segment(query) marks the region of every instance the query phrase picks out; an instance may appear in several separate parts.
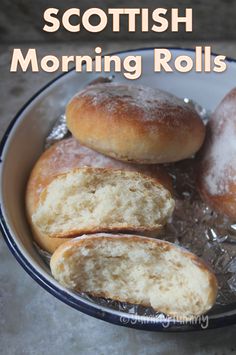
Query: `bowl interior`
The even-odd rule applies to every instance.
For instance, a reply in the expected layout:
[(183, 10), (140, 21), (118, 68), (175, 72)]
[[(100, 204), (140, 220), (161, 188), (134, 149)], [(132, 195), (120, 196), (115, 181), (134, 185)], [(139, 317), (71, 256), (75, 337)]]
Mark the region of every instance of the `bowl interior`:
[[(69, 297), (73, 297), (76, 303), (77, 296), (56, 283), (51, 276), (47, 267), (32, 244), (32, 237), (25, 216), (24, 196), (26, 183), (33, 165), (44, 149), (44, 140), (57, 117), (64, 112), (66, 103), (78, 91), (100, 75), (86, 72), (78, 73), (72, 71), (59, 78), (35, 95), (17, 116), (16, 120), (2, 146), (1, 161), (0, 167), (1, 171), (1, 207), (5, 228), (11, 237), (12, 248), (17, 247), (21, 254), (33, 268), (32, 274), (40, 274), (45, 282), (55, 286), (58, 292), (62, 292)], [(142, 55), (142, 75), (139, 79), (130, 81), (124, 78), (123, 73), (115, 73), (115, 82), (124, 82), (134, 85), (142, 84), (166, 90), (180, 97), (190, 97), (207, 109), (213, 110), (226, 93), (233, 87), (232, 79), (236, 74), (236, 64), (228, 61), (228, 70), (222, 74), (212, 73), (179, 73), (175, 71), (171, 73), (153, 73), (153, 49), (132, 51), (129, 55)], [(177, 55), (184, 54), (194, 58), (194, 52), (182, 50), (172, 50), (173, 62)], [(121, 58), (127, 57), (128, 53), (120, 53)], [(114, 313), (114, 311), (106, 309), (108, 313)]]

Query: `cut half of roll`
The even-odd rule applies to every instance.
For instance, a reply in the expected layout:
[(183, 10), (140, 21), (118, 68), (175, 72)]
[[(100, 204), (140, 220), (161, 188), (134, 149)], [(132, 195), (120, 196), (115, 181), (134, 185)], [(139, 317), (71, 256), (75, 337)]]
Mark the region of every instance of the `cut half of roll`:
[(155, 179), (136, 172), (130, 171), (90, 168), (78, 168), (54, 178), (40, 194), (39, 202), (32, 216), (32, 224), (39, 232), (50, 237), (55, 238), (71, 237), (81, 235), (85, 233), (104, 232), (130, 231), (143, 232), (158, 232), (167, 221), (170, 216), (172, 215), (175, 203), (169, 191), (165, 188)]
[(152, 308), (156, 311), (180, 319), (191, 318), (205, 313), (214, 305), (217, 293), (217, 281), (213, 272), (198, 257), (182, 248), (166, 241), (134, 235), (108, 234), (95, 234), (93, 235), (85, 235), (62, 244), (53, 255), (50, 263), (52, 274), (57, 281), (67, 288), (86, 293), (98, 297), (102, 297)]
[(87, 167), (96, 168), (119, 169), (119, 170), (136, 171), (156, 179), (172, 193), (173, 189), (172, 179), (162, 165), (129, 164), (102, 155), (82, 145), (75, 138), (67, 138), (55, 143), (41, 155), (35, 164), (32, 170), (27, 184), (25, 200), (26, 200), (26, 209), (27, 215), (33, 234), (34, 239), (41, 248), (51, 253), (55, 251), (57, 247), (65, 241), (63, 238), (51, 238), (46, 235), (48, 234), (42, 234), (38, 228), (36, 228), (32, 222), (32, 217), (37, 207), (42, 190), (56, 177), (60, 174), (69, 172), (73, 169)]

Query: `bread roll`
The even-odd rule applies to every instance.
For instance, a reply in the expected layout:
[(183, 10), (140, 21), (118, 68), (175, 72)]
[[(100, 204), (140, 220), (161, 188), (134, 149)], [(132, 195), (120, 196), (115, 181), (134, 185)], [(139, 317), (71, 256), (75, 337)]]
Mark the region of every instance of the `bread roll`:
[[(124, 163), (102, 155), (82, 145), (74, 138), (67, 138), (56, 143), (44, 152), (33, 167), (27, 186), (26, 195), (26, 207), (28, 218), (31, 224), (31, 219), (39, 200), (40, 193), (58, 174), (67, 172), (74, 168), (87, 166), (91, 167), (102, 168), (120, 169), (138, 171), (148, 176), (154, 177), (170, 191), (173, 192), (172, 182), (170, 177), (167, 173), (164, 168), (158, 165), (141, 165)], [(52, 239), (47, 236), (42, 234), (32, 226), (35, 240), (41, 248), (49, 252), (53, 252), (63, 241), (62, 239)]]
[(119, 85), (111, 84), (99, 84), (87, 87), (81, 92), (74, 96), (67, 106), (66, 111), (67, 124), (74, 137), (78, 139), (81, 143), (99, 152), (117, 159), (125, 161), (151, 164), (172, 162), (184, 159), (191, 156), (198, 151), (202, 144), (205, 136), (205, 127), (196, 111), (177, 97), (163, 91), (146, 87), (138, 86)]
[(80, 292), (84, 292), (97, 297), (104, 297), (145, 306), (151, 306), (156, 311), (181, 319), (203, 314), (211, 308), (215, 302), (217, 291), (217, 281), (214, 275), (201, 260), (191, 253), (173, 244), (160, 240), (132, 235), (95, 234), (88, 236), (84, 236), (65, 243), (56, 250), (51, 259), (50, 265), (53, 276), (59, 283), (66, 287)]
[(207, 128), (207, 138), (202, 152), (198, 169), (198, 180), (197, 182), (200, 194), (205, 201), (215, 210), (235, 220), (236, 218), (236, 87), (223, 99), (210, 119)]
[(145, 176), (137, 172), (95, 168), (88, 168), (78, 168), (54, 178), (40, 194), (39, 202), (32, 216), (32, 223), (42, 234), (54, 238), (72, 237), (87, 233), (110, 231), (158, 232), (172, 214), (174, 207), (174, 202), (169, 191), (164, 188), (156, 179)]

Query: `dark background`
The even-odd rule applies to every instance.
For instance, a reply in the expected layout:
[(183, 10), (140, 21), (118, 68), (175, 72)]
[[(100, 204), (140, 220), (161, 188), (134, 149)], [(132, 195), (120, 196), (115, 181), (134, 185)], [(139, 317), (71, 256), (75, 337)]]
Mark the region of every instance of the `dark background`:
[[(146, 40), (208, 40), (212, 41), (217, 40), (232, 40), (236, 38), (236, 0), (197, 0), (193, 1), (185, 0), (131, 0), (133, 1), (121, 0), (117, 1), (113, 0), (38, 0), (0, 0), (0, 44), (7, 44), (24, 43), (31, 42), (38, 43), (56, 41), (85, 41), (94, 40), (104, 42), (113, 40), (118, 41), (130, 40), (135, 41)], [(44, 24), (43, 15), (44, 10), (49, 7), (55, 7), (61, 9), (60, 13), (69, 8), (75, 7), (80, 8), (82, 12), (86, 9), (92, 7), (97, 7), (105, 9), (111, 7), (143, 7), (153, 9), (160, 7), (168, 8), (175, 7), (183, 10), (185, 7), (193, 7), (193, 33), (185, 33), (181, 31), (178, 33), (172, 33), (169, 31), (160, 34), (156, 33), (142, 33), (139, 31), (132, 33), (127, 33), (126, 21), (123, 22), (122, 31), (114, 34), (109, 27), (102, 32), (95, 34), (91, 34), (85, 31), (77, 33), (71, 33), (61, 29), (55, 33), (47, 33), (42, 30)], [(185, 14), (182, 10), (181, 14)]]

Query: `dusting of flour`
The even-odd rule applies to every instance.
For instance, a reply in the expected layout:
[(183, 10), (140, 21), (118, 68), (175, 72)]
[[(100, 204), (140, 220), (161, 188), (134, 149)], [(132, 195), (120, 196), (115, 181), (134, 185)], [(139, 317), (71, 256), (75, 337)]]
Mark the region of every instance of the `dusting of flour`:
[(207, 155), (207, 161), (212, 162), (205, 178), (205, 182), (209, 192), (213, 195), (222, 195), (230, 192), (229, 187), (232, 183), (236, 183), (236, 111), (234, 105), (225, 101), (221, 105), (216, 112), (212, 122), (212, 141), (208, 148)]
[(106, 84), (102, 84), (92, 85), (88, 87), (83, 91), (79, 93), (80, 97), (91, 97), (91, 104), (95, 106), (99, 104), (99, 107), (103, 106), (106, 111), (111, 113), (129, 111), (133, 108), (138, 109), (142, 114), (142, 120), (148, 120), (161, 119), (166, 117), (166, 108), (168, 105), (169, 115), (171, 114), (171, 109), (175, 110), (177, 107), (185, 110), (192, 111), (192, 109), (181, 99), (171, 94), (161, 90), (148, 87), (140, 86), (120, 85), (113, 83)]

